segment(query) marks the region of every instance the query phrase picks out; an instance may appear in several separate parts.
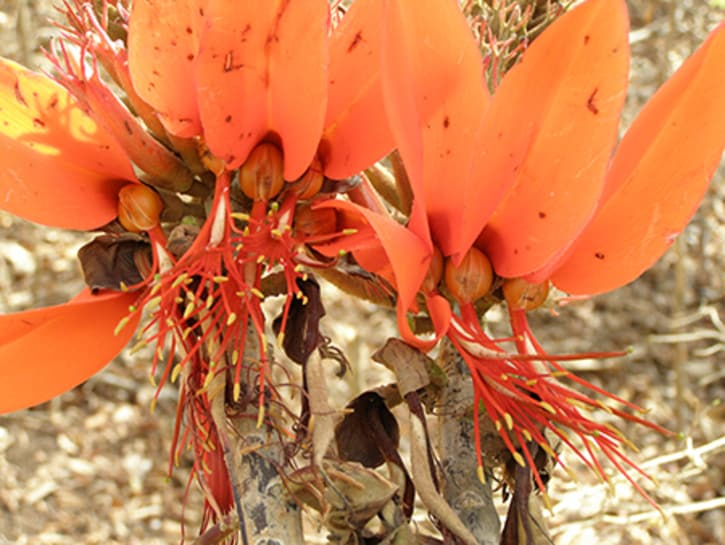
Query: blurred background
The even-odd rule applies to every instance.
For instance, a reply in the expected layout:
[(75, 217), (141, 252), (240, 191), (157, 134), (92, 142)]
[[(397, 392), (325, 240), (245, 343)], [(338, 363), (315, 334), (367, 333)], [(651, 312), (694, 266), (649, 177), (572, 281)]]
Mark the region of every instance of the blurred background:
[[(662, 518), (624, 480), (614, 478), (612, 488), (597, 483), (582, 465), (567, 458), (578, 480), (558, 470), (549, 490), (555, 508), (547, 517), (554, 543), (715, 545), (725, 543), (725, 335), (725, 189), (722, 167), (693, 221), (664, 258), (636, 282), (613, 293), (560, 308), (539, 311), (532, 316), (532, 329), (551, 353), (617, 350), (632, 347), (632, 355), (618, 360), (574, 362), (573, 369), (593, 383), (651, 410), (648, 418), (680, 434), (668, 439), (644, 428), (622, 428), (641, 450), (631, 456), (659, 482), (642, 484), (670, 516)], [(189, 461), (185, 459), (169, 478), (168, 455), (176, 404), (174, 387), (164, 389), (153, 415), (148, 407), (155, 390), (148, 379), (148, 360), (123, 353), (106, 369), (81, 386), (41, 406), (0, 417), (0, 544), (35, 545), (157, 545), (178, 543), (183, 516), (193, 537), (200, 518), (199, 496), (193, 486), (184, 510)], [(0, 211), (0, 313), (65, 302), (83, 287), (75, 252), (92, 236), (31, 225)], [(628, 103), (623, 120), (623, 130), (650, 95), (725, 16), (722, 3), (699, 0), (629, 0), (633, 59)], [(325, 287), (328, 304), (323, 329), (352, 359), (354, 372), (343, 385), (339, 404), (383, 379), (368, 355), (387, 337), (395, 334), (394, 316)], [(34, 68), (45, 67), (41, 50), (56, 31), (50, 22), (56, 15), (50, 0), (0, 0), (0, 54)], [(506, 328), (503, 314), (491, 313), (492, 328)]]

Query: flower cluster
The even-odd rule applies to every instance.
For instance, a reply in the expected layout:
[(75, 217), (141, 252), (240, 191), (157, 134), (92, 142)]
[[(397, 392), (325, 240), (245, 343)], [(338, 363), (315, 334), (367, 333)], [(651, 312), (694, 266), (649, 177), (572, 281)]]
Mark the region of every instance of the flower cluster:
[[(599, 449), (618, 469), (637, 468), (620, 449), (627, 440), (615, 429), (589, 417), (590, 410), (603, 409), (638, 422), (645, 422), (564, 385), (565, 378), (637, 411), (634, 406), (575, 377), (540, 346), (527, 324), (526, 313), (545, 302), (551, 285), (576, 296), (612, 290), (635, 279), (661, 256), (694, 213), (725, 148), (725, 76), (725, 27), (721, 25), (645, 107), (621, 141), (616, 143), (629, 70), (628, 23), (624, 0), (588, 0), (560, 16), (526, 48), (519, 63), (485, 61), (463, 13), (454, 1), (355, 0), (348, 11), (324, 0), (255, 3), (205, 0), (147, 0), (142, 2), (66, 0), (62, 36), (48, 55), (57, 69), (53, 78), (33, 73), (10, 61), (0, 61), (0, 207), (34, 223), (102, 233), (79, 254), (89, 288), (64, 305), (0, 316), (0, 412), (14, 411), (46, 401), (98, 372), (137, 332), (137, 347), (154, 346), (151, 373), (160, 385), (171, 379), (181, 384), (176, 448), (192, 442), (196, 475), (207, 496), (206, 522), (223, 517), (235, 504), (212, 406), (221, 398), (243, 412), (249, 398), (257, 403), (249, 410), (262, 426), (276, 389), (269, 382), (268, 321), (262, 303), (274, 295), (286, 298), (276, 327), (283, 347), (293, 306), (308, 300), (301, 286), (315, 270), (334, 270), (348, 252), (377, 284), (393, 291), (401, 338), (426, 353), (446, 336), (470, 368), (473, 379), (476, 423), (484, 410), (518, 464), (535, 468), (530, 446), (536, 444), (556, 459), (547, 432), (579, 452), (567, 429), (583, 440), (585, 463), (606, 479), (594, 450)], [(482, 300), (508, 304), (512, 338), (492, 339), (482, 327)], [(390, 192), (380, 190), (381, 162), (393, 149)], [(434, 335), (422, 337), (409, 319), (423, 314)]]

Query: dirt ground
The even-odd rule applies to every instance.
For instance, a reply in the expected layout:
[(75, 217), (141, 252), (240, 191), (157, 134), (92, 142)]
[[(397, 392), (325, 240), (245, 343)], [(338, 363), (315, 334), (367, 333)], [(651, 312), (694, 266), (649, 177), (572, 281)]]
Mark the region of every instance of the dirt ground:
[[(638, 281), (613, 293), (559, 308), (557, 317), (545, 310), (534, 316), (533, 329), (551, 353), (632, 348), (631, 356), (618, 360), (576, 362), (575, 367), (587, 379), (650, 410), (650, 419), (678, 433), (669, 439), (644, 428), (623, 428), (642, 451), (631, 456), (659, 482), (643, 485), (660, 504), (666, 517), (653, 510), (624, 480), (614, 478), (612, 488), (595, 482), (582, 465), (569, 458), (577, 480), (558, 470), (550, 486), (554, 512), (547, 517), (555, 544), (707, 545), (725, 544), (725, 324), (725, 171), (722, 167), (695, 219), (667, 255)], [(42, 406), (0, 417), (0, 545), (157, 545), (178, 543), (182, 516), (192, 536), (200, 517), (199, 496), (193, 488), (183, 509), (190, 460), (186, 459), (168, 476), (168, 455), (176, 404), (174, 387), (166, 387), (153, 414), (148, 408), (155, 389), (148, 380), (148, 360), (123, 353), (99, 374), (77, 388)], [(90, 235), (38, 227), (0, 212), (0, 313), (64, 302), (82, 287), (75, 253)], [(633, 56), (631, 89), (624, 123), (628, 123), (647, 97), (725, 15), (704, 0), (631, 0)], [(348, 394), (365, 389), (378, 375), (364, 366), (382, 333), (394, 335), (394, 317), (334, 292), (323, 327), (357, 364), (355, 376), (346, 386)], [(0, 54), (38, 66), (40, 47), (54, 31), (45, 19), (53, 13), (47, 1), (0, 0)]]

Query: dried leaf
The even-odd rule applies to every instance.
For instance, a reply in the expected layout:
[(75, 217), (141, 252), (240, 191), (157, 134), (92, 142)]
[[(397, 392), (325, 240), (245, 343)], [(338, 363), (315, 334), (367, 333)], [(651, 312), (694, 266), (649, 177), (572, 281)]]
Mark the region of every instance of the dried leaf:
[[(513, 493), (501, 538), (500, 545), (547, 545), (552, 543), (545, 526), (540, 506), (541, 501), (538, 496), (532, 495), (533, 485), (532, 468), (519, 466), (512, 458), (506, 464), (505, 475), (508, 481), (512, 481)], [(548, 480), (548, 467), (551, 461), (546, 453), (535, 444), (531, 443), (527, 446), (534, 458), (535, 470), (540, 474), (545, 485)]]
[(387, 460), (391, 460), (396, 457), (399, 439), (399, 430), (397, 422), (385, 404), (383, 398), (375, 392), (365, 392), (348, 404), (350, 411), (338, 425), (335, 431), (335, 436), (339, 455), (343, 460), (360, 462), (365, 467), (374, 468), (380, 466)]
[(184, 255), (191, 246), (195, 240), (200, 231), (200, 227), (196, 225), (186, 224), (180, 224), (172, 229), (168, 236), (167, 245), (167, 250), (177, 259)]
[(312, 432), (313, 458), (315, 465), (320, 465), (325, 454), (335, 434), (335, 415), (328, 402), (329, 394), (322, 366), (321, 358), (318, 356), (310, 358), (305, 366), (306, 381), (308, 392), (310, 419), (309, 426)]
[(79, 249), (78, 254), (86, 284), (95, 292), (101, 289), (121, 290), (122, 285), (131, 286), (142, 281), (145, 275), (150, 271), (151, 255), (150, 245), (142, 236), (131, 233), (125, 233), (118, 235), (101, 235)]
[(405, 397), (409, 393), (414, 392), (426, 387), (430, 382), (428, 370), (434, 366), (433, 361), (421, 352), (399, 339), (392, 338), (387, 340), (386, 344), (372, 356), (373, 360), (381, 363), (395, 373), (401, 396)]
[[(305, 298), (296, 298), (292, 300), (288, 313), (282, 346), (288, 357), (297, 363), (304, 365), (313, 351), (323, 343), (324, 339), (319, 330), (320, 319), (326, 314), (321, 301), (319, 283), (313, 278), (309, 276), (306, 280), (296, 279), (297, 284)], [(278, 316), (273, 323), (274, 332), (279, 335), (282, 325), (282, 316)]]
[[(377, 515), (398, 491), (398, 487), (388, 481), (371, 469), (366, 468), (355, 462), (324, 460), (322, 467), (324, 481), (320, 479), (318, 470), (311, 466), (302, 469), (291, 475), (288, 484), (292, 495), (295, 499), (324, 514), (324, 526), (336, 536), (347, 537), (363, 528), (371, 518)], [(344, 538), (333, 542), (347, 542)]]

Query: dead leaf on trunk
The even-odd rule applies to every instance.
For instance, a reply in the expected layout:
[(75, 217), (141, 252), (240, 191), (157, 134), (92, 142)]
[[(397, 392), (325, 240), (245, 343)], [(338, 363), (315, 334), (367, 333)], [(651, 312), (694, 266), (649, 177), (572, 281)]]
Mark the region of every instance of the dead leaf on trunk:
[(355, 462), (326, 460), (322, 464), (323, 480), (317, 468), (311, 466), (302, 469), (290, 475), (288, 482), (291, 495), (298, 501), (322, 513), (324, 526), (331, 533), (330, 542), (350, 545), (359, 543), (363, 528), (393, 499), (399, 488), (371, 469), (366, 468)]

